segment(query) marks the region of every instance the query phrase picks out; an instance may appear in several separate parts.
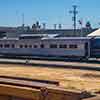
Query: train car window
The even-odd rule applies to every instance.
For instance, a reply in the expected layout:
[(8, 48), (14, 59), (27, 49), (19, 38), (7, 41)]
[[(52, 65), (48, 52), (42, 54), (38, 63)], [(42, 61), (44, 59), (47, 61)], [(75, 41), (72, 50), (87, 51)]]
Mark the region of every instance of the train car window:
[(52, 44), (51, 43), (50, 48), (57, 48), (57, 45), (56, 44)]
[(23, 47), (28, 48), (28, 46), (26, 45)]
[(73, 44), (69, 45), (69, 49), (70, 48), (74, 49), (79, 47), (76, 46), (78, 45)]
[(15, 45), (13, 44), (10, 46), (13, 48), (15, 48)]
[(59, 48), (67, 48), (67, 45), (66, 44), (63, 44), (59, 45)]
[(23, 48), (23, 45), (18, 46), (21, 48)]
[(42, 48), (44, 48), (44, 45), (42, 44), (39, 46)]
[(0, 44), (0, 48), (3, 48), (3, 46), (4, 45)]
[(4, 46), (5, 48), (9, 48), (11, 46), (9, 44), (5, 44)]
[(32, 45), (29, 45), (29, 48), (32, 48)]
[(38, 46), (36, 45), (34, 45), (34, 48), (38, 48)]

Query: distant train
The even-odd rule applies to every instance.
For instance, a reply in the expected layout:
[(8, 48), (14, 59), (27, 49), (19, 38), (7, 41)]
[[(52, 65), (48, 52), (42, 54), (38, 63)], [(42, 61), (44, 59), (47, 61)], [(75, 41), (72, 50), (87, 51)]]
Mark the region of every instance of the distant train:
[(18, 38), (6, 38), (0, 39), (0, 55), (8, 57), (7, 56), (17, 57), (16, 56), (22, 57), (20, 56), (31, 57), (35, 56), (44, 57), (61, 57), (77, 59), (76, 58), (82, 59), (93, 58), (100, 58), (100, 38), (94, 37), (95, 38), (91, 37), (49, 37), (45, 35), (46, 36), (40, 35), (23, 35)]

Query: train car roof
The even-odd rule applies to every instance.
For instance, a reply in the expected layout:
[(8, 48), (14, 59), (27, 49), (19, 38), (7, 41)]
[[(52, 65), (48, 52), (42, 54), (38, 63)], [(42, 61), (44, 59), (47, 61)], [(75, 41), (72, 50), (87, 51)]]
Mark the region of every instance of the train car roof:
[(58, 37), (56, 38), (42, 38), (42, 40), (46, 40), (50, 39), (48, 40), (53, 39), (59, 39), (63, 40), (61, 39), (73, 40), (89, 40), (93, 37)]
[(28, 36), (33, 37), (38, 37), (36, 36), (41, 37), (55, 37), (59, 35), (57, 34), (22, 34), (18, 37), (30, 37)]
[[(89, 40), (93, 38), (94, 37), (43, 37), (39, 40)], [(1, 38), (0, 40), (16, 40), (16, 41), (21, 39), (17, 38), (8, 38), (4, 37), (6, 38)], [(35, 39), (34, 37), (33, 40)], [(100, 37), (99, 36), (99, 38), (100, 38)], [(36, 39), (37, 39), (37, 38), (36, 37)]]
[(19, 40), (19, 38), (11, 38), (3, 37), (5, 38), (0, 38), (0, 40)]

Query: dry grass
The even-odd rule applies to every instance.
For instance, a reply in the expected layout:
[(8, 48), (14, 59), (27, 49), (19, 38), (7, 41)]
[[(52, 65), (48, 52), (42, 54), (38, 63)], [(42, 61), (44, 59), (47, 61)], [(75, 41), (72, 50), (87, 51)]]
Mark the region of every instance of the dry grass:
[(10, 75), (22, 77), (26, 77), (30, 78), (48, 80), (48, 79), (52, 80), (56, 80), (59, 81), (61, 86), (69, 89), (74, 89), (81, 90), (94, 91), (96, 90), (100, 91), (100, 72), (96, 71), (92, 71), (80, 70), (71, 69), (59, 68), (53, 68), (39, 67), (29, 66), (19, 65), (15, 65), (7, 64), (9, 65), (4, 64), (0, 64), (0, 75)]

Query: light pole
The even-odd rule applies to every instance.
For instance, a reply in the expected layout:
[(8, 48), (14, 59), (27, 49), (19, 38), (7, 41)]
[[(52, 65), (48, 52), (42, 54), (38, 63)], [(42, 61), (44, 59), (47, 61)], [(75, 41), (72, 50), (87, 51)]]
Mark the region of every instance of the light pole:
[(25, 31), (24, 28), (25, 27), (24, 20), (24, 12), (22, 15), (22, 31), (24, 32)]

